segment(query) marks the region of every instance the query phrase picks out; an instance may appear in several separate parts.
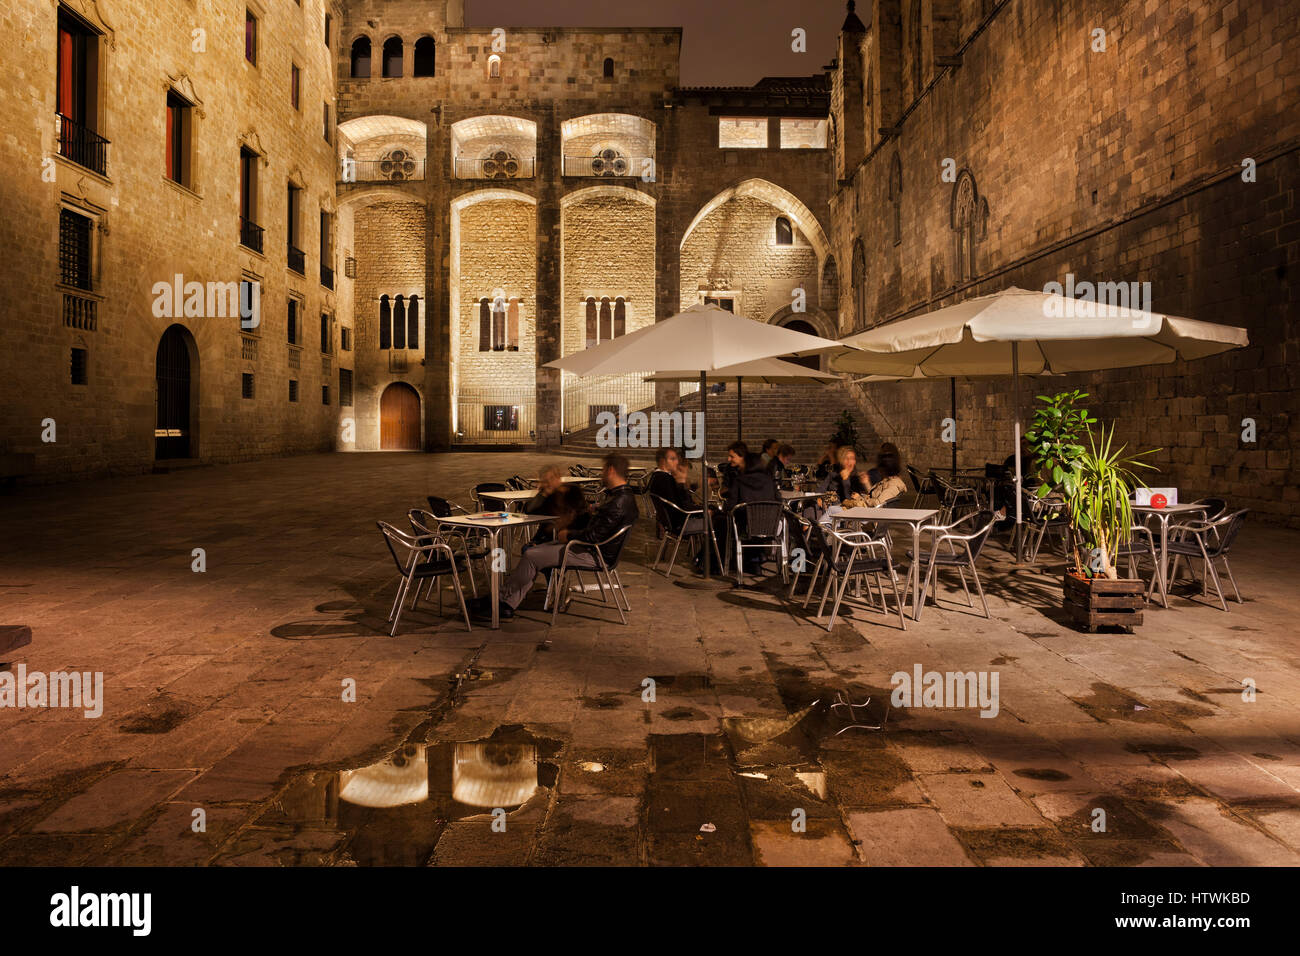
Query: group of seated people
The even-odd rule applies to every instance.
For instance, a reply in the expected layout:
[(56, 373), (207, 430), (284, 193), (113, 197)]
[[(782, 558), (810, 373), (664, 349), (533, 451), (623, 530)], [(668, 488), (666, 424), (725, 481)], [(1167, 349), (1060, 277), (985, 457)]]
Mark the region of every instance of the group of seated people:
[[(621, 542), (605, 543), (619, 530), (635, 523), (639, 516), (636, 493), (627, 483), (630, 463), (622, 454), (609, 454), (603, 459), (600, 474), (604, 492), (597, 507), (591, 507), (578, 487), (563, 482), (560, 469), (553, 465), (543, 467), (539, 475), (537, 495), (525, 505), (525, 513), (553, 515), (557, 520), (543, 525), (529, 545), (525, 546), (518, 562), (502, 583), (498, 610), (500, 619), (509, 619), (532, 588), (539, 572), (549, 580), (551, 572), (561, 565), (567, 543), (573, 541), (597, 545), (606, 563), (613, 564), (621, 547)], [(570, 550), (568, 567), (593, 571), (600, 566), (593, 547)], [(466, 602), (471, 616), (479, 620), (491, 620), (492, 612), (489, 595)]]
[[(618, 453), (604, 457), (600, 476), (604, 491), (599, 504), (593, 507), (576, 484), (565, 483), (559, 465), (546, 465), (539, 471), (536, 496), (526, 503), (524, 513), (553, 516), (556, 520), (542, 524), (501, 586), (498, 612), (501, 619), (508, 619), (531, 590), (539, 573), (548, 578), (564, 558), (565, 545), (571, 541), (597, 545), (638, 519), (637, 493), (628, 483), (630, 460)], [(718, 549), (726, 548), (729, 520), (739, 504), (781, 501), (780, 486), (789, 475), (796, 451), (792, 446), (769, 439), (761, 455), (753, 453), (739, 440), (727, 447), (727, 462), (706, 477), (712, 490), (721, 486), (721, 506), (709, 508)], [(821, 464), (835, 463), (821, 470), (817, 491), (835, 496), (844, 507), (880, 507), (903, 493), (898, 449), (890, 443), (882, 444), (875, 467), (865, 473), (858, 471), (856, 453), (851, 446), (828, 448)], [(683, 513), (702, 510), (695, 495), (700, 486), (692, 480), (689, 462), (676, 448), (662, 448), (657, 451), (657, 465), (644, 490), (678, 506), (669, 512), (672, 533), (680, 533), (687, 521), (702, 522), (700, 515), (689, 517)], [(593, 548), (572, 549), (567, 560), (570, 568), (592, 570), (599, 566)], [(484, 621), (492, 618), (489, 596), (467, 601), (471, 616)], [(616, 559), (618, 544), (602, 545), (601, 554), (609, 564)], [(746, 556), (745, 574), (759, 573), (759, 559)], [(738, 532), (745, 534), (744, 510), (736, 512)], [(695, 560), (697, 571), (703, 572), (704, 548)]]
[[(715, 537), (721, 546), (727, 539), (728, 518), (740, 503), (781, 501), (780, 486), (789, 475), (796, 449), (771, 438), (764, 445), (762, 455), (752, 453), (743, 441), (733, 442), (727, 449), (727, 461), (719, 467), (717, 478), (710, 476), (710, 488), (721, 482), (722, 507), (711, 511)], [(907, 488), (900, 476), (901, 464), (897, 448), (891, 443), (882, 444), (875, 468), (865, 473), (858, 471), (854, 448), (833, 443), (834, 448), (827, 447), (835, 464), (822, 470), (817, 490), (828, 495), (834, 495), (844, 507), (881, 507), (903, 493)], [(664, 448), (657, 452), (657, 469), (651, 474), (646, 490), (677, 506), (680, 511), (670, 509), (671, 531), (679, 534), (688, 519), (681, 513), (701, 509), (693, 493), (698, 489), (691, 481), (689, 465), (676, 449)], [(746, 557), (745, 574), (757, 574), (759, 559)], [(746, 533), (743, 510), (736, 521), (739, 533)], [(703, 552), (696, 556), (696, 571), (703, 570)]]

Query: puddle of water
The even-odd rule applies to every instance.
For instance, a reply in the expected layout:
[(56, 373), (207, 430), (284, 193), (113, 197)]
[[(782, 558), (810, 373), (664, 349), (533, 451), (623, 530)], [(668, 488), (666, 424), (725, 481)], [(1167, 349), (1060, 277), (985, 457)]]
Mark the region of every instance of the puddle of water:
[(341, 849), (344, 859), (360, 865), (421, 865), (427, 862), (448, 822), (503, 809), (510, 813), (538, 795), (546, 795), (557, 785), (559, 741), (536, 737), (517, 726), (501, 727), (490, 737), (474, 741), (421, 744), (407, 743), (384, 759), (365, 766), (341, 770), (308, 772), (293, 780), (275, 803), (255, 823), (283, 837), (334, 831), (347, 834)]

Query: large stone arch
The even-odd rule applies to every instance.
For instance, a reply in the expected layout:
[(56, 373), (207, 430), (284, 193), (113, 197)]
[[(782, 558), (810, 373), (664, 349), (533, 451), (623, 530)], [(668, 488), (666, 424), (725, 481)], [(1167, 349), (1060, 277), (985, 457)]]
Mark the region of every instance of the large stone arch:
[(752, 197), (768, 203), (790, 217), (812, 246), (815, 251), (819, 267), (830, 250), (830, 243), (818, 219), (804, 203), (787, 190), (767, 180), (752, 178), (725, 189), (709, 200), (698, 212), (684, 231), (679, 246), (684, 247), (692, 232), (708, 215), (727, 202), (737, 198)]

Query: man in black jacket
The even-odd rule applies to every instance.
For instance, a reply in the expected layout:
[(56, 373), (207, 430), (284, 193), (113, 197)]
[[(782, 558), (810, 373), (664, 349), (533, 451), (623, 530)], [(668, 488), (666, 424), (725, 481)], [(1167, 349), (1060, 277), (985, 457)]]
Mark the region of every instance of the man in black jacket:
[[(646, 489), (647, 493), (656, 495), (686, 511), (696, 510), (699, 506), (695, 503), (687, 484), (688, 479), (686, 470), (682, 465), (679, 453), (673, 448), (662, 448), (657, 451), (657, 468), (651, 475)], [(685, 519), (682, 513), (670, 507), (668, 514), (672, 526), (670, 529), (674, 534), (680, 531)]]
[[(584, 521), (577, 521), (567, 529), (559, 531), (556, 541), (525, 548), (519, 562), (509, 574), (501, 586), (499, 612), (501, 619), (510, 618), (531, 589), (539, 572), (560, 566), (566, 541), (603, 542), (623, 527), (634, 524), (639, 516), (635, 491), (626, 483), (630, 464), (625, 456), (611, 453), (603, 460), (602, 479), (606, 492), (602, 505)], [(592, 548), (581, 548), (570, 551), (568, 564), (570, 568), (593, 570), (599, 567)], [(478, 619), (491, 619), (490, 596), (469, 601), (470, 613)], [(601, 553), (607, 563), (612, 563), (624, 542), (620, 540), (600, 547)]]

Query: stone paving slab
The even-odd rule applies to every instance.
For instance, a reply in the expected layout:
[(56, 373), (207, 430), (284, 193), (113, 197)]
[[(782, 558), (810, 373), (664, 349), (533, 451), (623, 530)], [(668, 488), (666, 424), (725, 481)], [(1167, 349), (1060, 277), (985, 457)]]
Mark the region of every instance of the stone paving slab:
[[(1168, 610), (1151, 606), (1138, 633), (1079, 634), (1061, 622), (1058, 570), (1014, 571), (996, 539), (980, 563), (993, 617), (971, 613), (950, 581), (904, 633), (893, 617), (847, 602), (835, 627), (785, 600), (780, 578), (702, 589), (680, 568), (671, 581), (646, 569), (657, 545), (645, 520), (626, 548), (622, 577), (634, 611), (624, 627), (611, 606), (576, 602), (553, 629), (538, 590), (499, 632), (421, 607), (388, 636), (395, 573), (373, 521), (400, 521), (433, 487), (462, 499), (474, 482), (532, 470), (556, 456), (470, 453), (441, 455), (316, 455), (19, 491), (0, 517), (0, 584), (6, 585), (5, 627), (31, 628), (34, 641), (11, 654), (31, 671), (87, 670), (105, 675), (104, 716), (90, 720), (74, 709), (0, 709), (0, 864), (346, 865), (369, 858), (381, 843), (340, 800), (288, 798), (304, 779), (342, 781), (415, 746), (488, 741), (513, 726), (546, 741), (535, 800), (509, 814), (506, 833), (492, 831), (489, 815), (455, 815), (430, 805), (402, 863), (444, 865), (1295, 865), (1300, 847), (1300, 668), (1292, 636), (1300, 602), (1282, 568), (1300, 562), (1300, 533), (1250, 525), (1234, 550), (1234, 568), (1249, 600), (1226, 613), (1179, 592)], [(892, 707), (892, 675), (922, 669), (999, 674), (998, 716), (984, 719), (975, 708)], [(451, 758), (429, 756), (429, 787), (451, 785)], [(830, 703), (871, 701), (853, 712), (863, 727), (846, 730)], [(208, 571), (190, 571), (191, 548), (206, 548)], [(416, 804), (371, 815), (400, 820)], [(205, 811), (207, 831), (191, 829), (195, 808)], [(1107, 830), (1092, 830), (1095, 809), (1106, 811)], [(655, 699), (642, 699), (645, 678), (655, 678)], [(801, 811), (807, 830), (792, 830), (792, 812)], [(1258, 688), (1253, 700), (1242, 697), (1246, 677)]]

